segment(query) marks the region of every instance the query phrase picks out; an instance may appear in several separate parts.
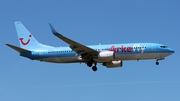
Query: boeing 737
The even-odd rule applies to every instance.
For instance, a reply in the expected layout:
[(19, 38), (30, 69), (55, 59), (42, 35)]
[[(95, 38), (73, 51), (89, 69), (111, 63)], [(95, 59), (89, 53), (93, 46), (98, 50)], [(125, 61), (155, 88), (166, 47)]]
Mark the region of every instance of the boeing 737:
[(85, 63), (88, 67), (92, 67), (92, 71), (97, 71), (97, 63), (100, 63), (108, 68), (113, 68), (122, 67), (123, 65), (123, 61), (128, 60), (140, 60), (155, 59), (156, 61), (156, 65), (159, 65), (159, 60), (163, 60), (166, 57), (174, 53), (174, 50), (173, 50), (165, 45), (156, 43), (132, 43), (114, 44), (110, 44), (88, 45), (84, 45), (64, 36), (56, 31), (53, 26), (49, 24), (53, 34), (60, 39), (67, 43), (70, 46), (62, 47), (55, 47), (42, 44), (38, 42), (35, 38), (26, 28), (20, 21), (16, 21), (15, 24), (16, 29), (20, 46), (20, 47), (15, 46), (10, 44), (6, 44), (6, 45), (20, 53), (20, 57), (21, 56), (28, 58), (32, 60), (37, 60), (46, 62), (59, 63)]

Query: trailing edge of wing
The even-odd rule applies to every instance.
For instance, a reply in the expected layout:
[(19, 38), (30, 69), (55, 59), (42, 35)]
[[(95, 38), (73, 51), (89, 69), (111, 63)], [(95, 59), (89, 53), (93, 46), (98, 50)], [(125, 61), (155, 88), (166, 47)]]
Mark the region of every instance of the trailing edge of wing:
[(94, 53), (92, 54), (96, 53), (94, 54), (99, 53), (97, 51), (91, 48), (86, 46), (79, 43), (64, 36), (56, 31), (50, 23), (49, 24), (53, 34), (62, 40), (69, 44), (71, 49), (79, 54), (90, 53)]
[(10, 44), (6, 44), (6, 45), (15, 50), (19, 52), (31, 52), (31, 51), (18, 47)]

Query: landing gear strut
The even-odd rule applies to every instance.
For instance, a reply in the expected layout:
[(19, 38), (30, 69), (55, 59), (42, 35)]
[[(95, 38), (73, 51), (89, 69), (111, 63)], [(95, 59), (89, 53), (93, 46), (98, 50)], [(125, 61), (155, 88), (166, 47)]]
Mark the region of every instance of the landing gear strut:
[(94, 66), (92, 68), (93, 71), (97, 71), (97, 65), (96, 67), (97, 63), (94, 63)]
[(164, 60), (166, 58), (160, 58), (156, 60), (156, 65), (159, 65), (159, 62), (157, 61), (162, 60)]
[[(89, 67), (93, 67), (92, 68), (93, 71), (97, 71), (97, 65), (96, 67), (97, 63), (89, 62), (87, 62), (87, 66)], [(94, 66), (91, 65), (95, 64), (94, 65)]]

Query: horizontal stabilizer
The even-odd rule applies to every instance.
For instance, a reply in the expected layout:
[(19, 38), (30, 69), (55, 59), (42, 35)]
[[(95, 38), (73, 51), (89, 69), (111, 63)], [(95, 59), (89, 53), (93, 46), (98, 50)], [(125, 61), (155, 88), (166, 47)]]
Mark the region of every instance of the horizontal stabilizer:
[(10, 44), (6, 44), (6, 45), (15, 50), (19, 52), (31, 52), (31, 51), (18, 47)]

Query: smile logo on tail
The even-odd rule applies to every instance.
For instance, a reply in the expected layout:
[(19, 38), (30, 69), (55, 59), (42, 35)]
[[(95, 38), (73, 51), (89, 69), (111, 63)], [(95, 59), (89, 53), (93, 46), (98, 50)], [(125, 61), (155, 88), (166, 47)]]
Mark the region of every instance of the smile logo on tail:
[[(19, 38), (20, 42), (24, 45), (27, 45), (30, 41), (30, 40), (29, 38), (27, 42), (24, 42), (23, 39), (25, 38)], [(30, 38), (33, 36), (30, 34), (29, 37)]]

